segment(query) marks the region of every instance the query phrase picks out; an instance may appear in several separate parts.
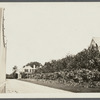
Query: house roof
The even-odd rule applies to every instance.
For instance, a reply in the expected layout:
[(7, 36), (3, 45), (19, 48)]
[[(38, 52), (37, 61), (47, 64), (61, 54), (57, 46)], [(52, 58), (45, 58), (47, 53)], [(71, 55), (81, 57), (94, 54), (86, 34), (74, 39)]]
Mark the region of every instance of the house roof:
[(32, 67), (30, 66), (26, 66), (22, 69), (32, 69)]
[(100, 45), (100, 37), (93, 37), (92, 39), (99, 47)]

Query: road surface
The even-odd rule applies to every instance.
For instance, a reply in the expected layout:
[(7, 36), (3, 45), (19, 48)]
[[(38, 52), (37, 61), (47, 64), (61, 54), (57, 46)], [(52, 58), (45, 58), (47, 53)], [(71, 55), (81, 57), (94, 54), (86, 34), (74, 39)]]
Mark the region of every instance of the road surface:
[(68, 93), (68, 91), (60, 90), (61, 89), (56, 89), (44, 86), (31, 83), (27, 82), (14, 79), (7, 79), (6, 89), (6, 93)]

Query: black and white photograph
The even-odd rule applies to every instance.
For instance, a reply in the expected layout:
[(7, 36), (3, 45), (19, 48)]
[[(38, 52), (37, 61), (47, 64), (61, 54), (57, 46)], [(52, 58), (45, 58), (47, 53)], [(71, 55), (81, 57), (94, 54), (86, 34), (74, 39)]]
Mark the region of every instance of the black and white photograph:
[[(22, 3), (10, 3), (4, 2), (6, 3), (0, 3), (0, 94), (9, 94), (10, 96), (15, 94), (23, 94), (23, 96), (30, 94), (33, 96), (41, 97), (45, 95), (49, 97), (63, 97), (63, 94), (66, 98), (68, 96), (73, 97), (70, 95), (74, 94), (74, 96), (81, 93), (84, 94), (84, 98), (89, 93), (95, 94), (96, 93), (100, 93), (100, 3), (92, 2), (83, 2), (85, 3), (77, 2), (44, 2), (38, 3), (40, 2)], [(42, 96), (37, 95), (41, 94)]]

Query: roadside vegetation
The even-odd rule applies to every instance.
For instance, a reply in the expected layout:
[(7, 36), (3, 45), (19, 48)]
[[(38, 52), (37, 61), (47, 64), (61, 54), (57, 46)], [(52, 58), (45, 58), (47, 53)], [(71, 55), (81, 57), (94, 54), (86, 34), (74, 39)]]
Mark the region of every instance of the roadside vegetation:
[[(98, 45), (97, 47), (92, 46), (91, 48), (85, 49), (77, 54), (75, 55), (69, 55), (64, 58), (57, 60), (53, 60), (49, 62), (45, 62), (45, 64), (40, 68), (36, 70), (35, 71), (30, 78), (32, 79), (27, 79), (27, 74), (21, 72), (23, 80), (28, 81), (39, 84), (46, 85), (51, 87), (60, 88), (66, 90), (68, 90), (76, 92), (100, 92), (100, 53), (98, 49)], [(28, 63), (28, 65), (34, 66), (32, 64), (32, 63)]]
[[(46, 82), (46, 81), (50, 82), (50, 80), (52, 85), (52, 82), (57, 82), (61, 84), (64, 84), (65, 86), (74, 87), (72, 88), (77, 87), (81, 88), (78, 90), (75, 91), (83, 91), (81, 90), (80, 89), (83, 88), (83, 90), (87, 88), (87, 89), (91, 88), (95, 88), (91, 91), (100, 91), (100, 53), (98, 49), (98, 47), (91, 46), (93, 47), (91, 48), (89, 47), (88, 49), (84, 49), (84, 50), (75, 55), (69, 55), (64, 58), (57, 60), (53, 60), (49, 62), (46, 62), (43, 67), (36, 70), (31, 78), (37, 80), (37, 81), (42, 80)], [(27, 78), (27, 74), (26, 76), (25, 73), (21, 73), (23, 74), (23, 78)], [(42, 84), (44, 84), (43, 82)], [(95, 89), (97, 90), (94, 90)]]

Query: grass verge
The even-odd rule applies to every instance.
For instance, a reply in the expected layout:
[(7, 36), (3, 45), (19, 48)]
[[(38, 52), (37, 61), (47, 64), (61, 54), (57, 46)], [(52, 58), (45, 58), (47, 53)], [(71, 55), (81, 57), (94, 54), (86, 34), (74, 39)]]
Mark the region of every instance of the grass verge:
[(88, 88), (79, 86), (75, 85), (77, 86), (72, 86), (68, 84), (57, 83), (59, 82), (56, 81), (44, 80), (39, 79), (41, 80), (31, 79), (19, 79), (22, 81), (31, 82), (32, 83), (41, 85), (50, 87), (64, 90), (78, 93), (88, 93), (93, 92), (91, 93), (95, 92), (93, 93), (100, 92), (100, 87), (92, 88)]

